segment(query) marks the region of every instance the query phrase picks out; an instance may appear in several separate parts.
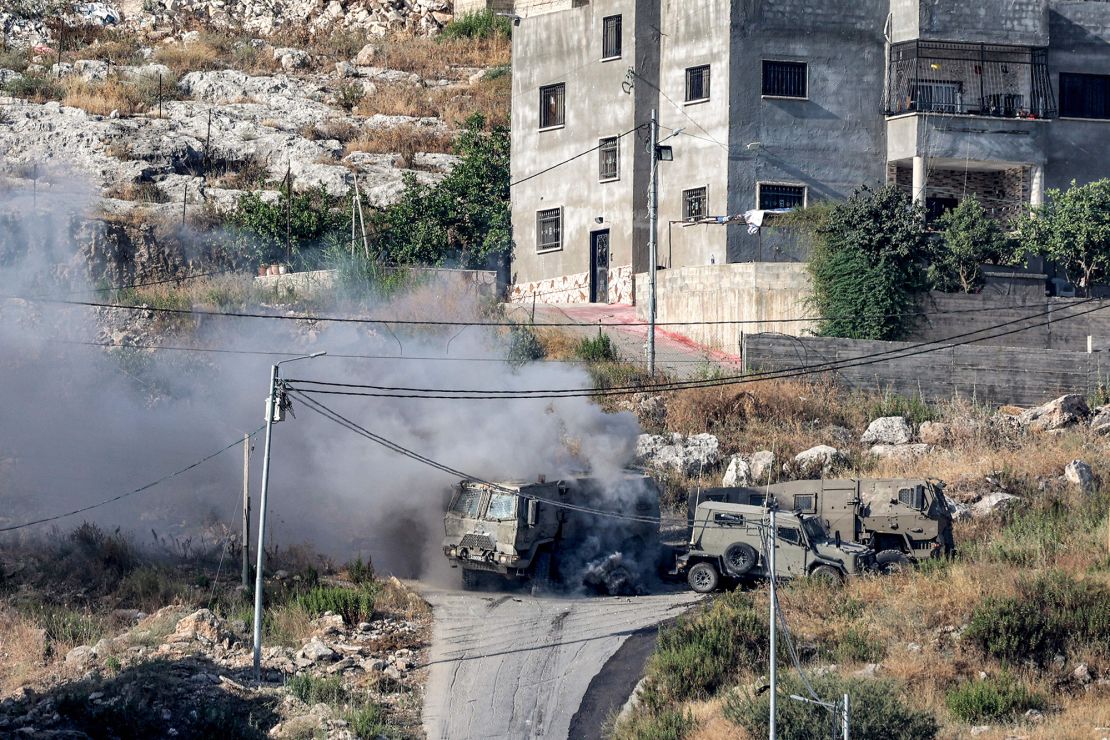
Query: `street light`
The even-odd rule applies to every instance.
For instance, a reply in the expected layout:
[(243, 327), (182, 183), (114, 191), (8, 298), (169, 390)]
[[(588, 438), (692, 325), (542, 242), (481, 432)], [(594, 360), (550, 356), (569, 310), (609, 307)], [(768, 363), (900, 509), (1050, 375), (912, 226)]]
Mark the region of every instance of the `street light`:
[(273, 365), (271, 371), (269, 390), (265, 409), (266, 425), (263, 466), (259, 508), (259, 516), (253, 627), (254, 672), (256, 681), (261, 682), (261, 634), (263, 599), (263, 579), (265, 528), (267, 509), (267, 499), (272, 430), (273, 423), (284, 420), (284, 407), (278, 397), (279, 375), (279, 365), (299, 360), (317, 358), (327, 354), (322, 351), (307, 355), (282, 360)]
[(673, 148), (669, 146), (660, 146), (661, 143), (677, 136), (685, 129), (676, 129), (665, 138), (659, 140), (659, 127), (657, 111), (653, 108), (650, 121), (651, 157), (651, 167), (649, 173), (649, 201), (648, 205), (649, 231), (649, 249), (650, 303), (649, 310), (650, 330), (648, 338), (648, 361), (650, 375), (655, 376), (655, 328), (657, 309), (656, 293), (657, 283), (657, 224), (658, 190), (657, 163), (661, 161), (673, 161)]

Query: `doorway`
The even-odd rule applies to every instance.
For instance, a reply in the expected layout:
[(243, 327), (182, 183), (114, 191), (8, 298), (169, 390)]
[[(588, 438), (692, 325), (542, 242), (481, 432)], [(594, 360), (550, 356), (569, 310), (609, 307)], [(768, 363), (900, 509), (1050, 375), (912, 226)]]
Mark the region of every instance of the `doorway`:
[(609, 230), (591, 232), (590, 241), (590, 303), (608, 303), (608, 292), (609, 246), (610, 234)]

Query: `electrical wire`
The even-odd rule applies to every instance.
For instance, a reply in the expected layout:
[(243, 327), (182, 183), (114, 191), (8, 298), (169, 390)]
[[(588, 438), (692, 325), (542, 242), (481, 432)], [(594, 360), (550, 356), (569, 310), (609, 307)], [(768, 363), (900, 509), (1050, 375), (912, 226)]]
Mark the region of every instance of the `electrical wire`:
[[(601, 143), (589, 149), (579, 153), (569, 158), (556, 163), (544, 169), (509, 183), (509, 187), (511, 188), (554, 170), (600, 149), (604, 144)], [(616, 136), (611, 138), (620, 139), (641, 129), (649, 124), (643, 123)]]
[[(5, 532), (17, 530), (36, 525), (50, 522), (92, 510), (146, 491), (160, 484), (177, 477), (197, 467), (244, 442), (244, 438), (240, 438), (235, 441), (189, 465), (154, 481), (127, 492), (88, 506), (71, 511), (18, 524), (0, 527), (0, 532)], [(248, 439), (254, 437), (266, 427), (262, 426), (247, 435)]]

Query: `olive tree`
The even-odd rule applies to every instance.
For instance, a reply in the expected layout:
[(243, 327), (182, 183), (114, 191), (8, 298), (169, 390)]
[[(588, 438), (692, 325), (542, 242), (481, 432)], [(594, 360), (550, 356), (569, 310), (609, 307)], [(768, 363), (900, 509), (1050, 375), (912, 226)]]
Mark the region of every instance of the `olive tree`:
[(1094, 281), (1104, 279), (1110, 274), (1110, 179), (1104, 179), (1078, 186), (1074, 180), (1068, 190), (1048, 189), (1044, 206), (1031, 209), (1019, 222), (1020, 253), (1025, 256), (1040, 254), (1053, 261), (1064, 271), (1069, 279), (1088, 292)]
[(996, 220), (989, 216), (976, 196), (968, 195), (955, 208), (945, 212), (935, 223), (942, 230), (940, 242), (933, 251), (929, 271), (930, 282), (935, 289), (949, 292), (958, 291), (969, 293), (975, 292), (982, 282), (981, 264), (1002, 264), (1013, 258), (1014, 244)]

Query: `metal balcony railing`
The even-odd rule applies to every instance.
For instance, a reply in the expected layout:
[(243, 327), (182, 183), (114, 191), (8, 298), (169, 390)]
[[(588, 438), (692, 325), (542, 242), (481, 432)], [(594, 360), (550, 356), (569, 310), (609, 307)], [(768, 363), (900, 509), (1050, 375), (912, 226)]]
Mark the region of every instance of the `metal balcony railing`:
[(918, 112), (1034, 119), (1057, 117), (1057, 107), (1046, 66), (1046, 50), (1038, 48), (977, 44), (913, 41), (892, 45), (883, 107), (887, 115)]

